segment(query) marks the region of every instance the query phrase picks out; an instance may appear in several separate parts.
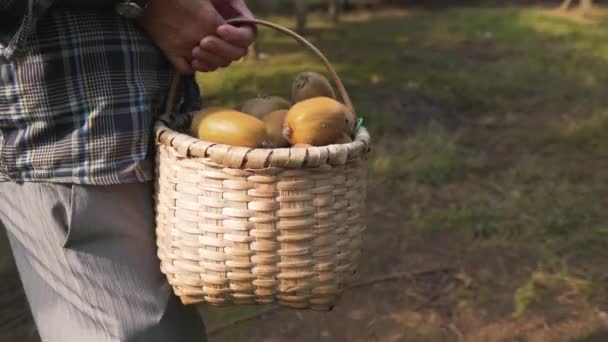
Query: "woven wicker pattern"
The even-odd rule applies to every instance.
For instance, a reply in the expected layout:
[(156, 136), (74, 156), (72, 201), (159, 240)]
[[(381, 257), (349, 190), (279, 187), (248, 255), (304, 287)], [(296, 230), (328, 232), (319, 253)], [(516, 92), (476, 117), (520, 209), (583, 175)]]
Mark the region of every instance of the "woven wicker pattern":
[[(173, 115), (171, 109), (179, 78), (175, 77), (170, 89), (166, 113), (155, 127), (157, 147), (156, 183), (157, 241), (161, 269), (184, 304), (205, 303), (214, 305), (275, 304), (298, 309), (331, 310), (351, 280), (357, 268), (365, 225), (366, 175), (366, 157), (369, 151), (370, 137), (365, 127), (359, 128), (353, 143), (309, 148), (258, 149), (228, 146), (198, 140), (168, 127), (166, 123), (177, 129), (189, 126), (185, 115)], [(253, 23), (269, 27), (289, 35), (314, 52), (329, 70), (347, 107), (355, 112), (343, 84), (325, 57), (301, 36), (275, 24), (258, 20), (236, 19), (232, 23)]]
[[(366, 169), (364, 160), (337, 158), (331, 160), (344, 161), (341, 165), (332, 166), (326, 163), (319, 167), (300, 169), (274, 167), (256, 170), (227, 167), (208, 158), (186, 158), (173, 146), (160, 145), (158, 150), (157, 205), (157, 236), (161, 266), (176, 294), (187, 304), (203, 302), (216, 305), (237, 304), (262, 304), (275, 303), (292, 308), (326, 310), (332, 307), (355, 271), (360, 252), (362, 234), (365, 228), (365, 190)], [(331, 161), (328, 151), (325, 161)], [(327, 150), (338, 150), (328, 146)]]

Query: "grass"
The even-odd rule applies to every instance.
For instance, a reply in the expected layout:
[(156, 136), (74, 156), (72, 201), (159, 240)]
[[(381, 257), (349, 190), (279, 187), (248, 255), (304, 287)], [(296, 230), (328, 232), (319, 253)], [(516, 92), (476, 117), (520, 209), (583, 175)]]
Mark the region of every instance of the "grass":
[(432, 125), (426, 129), (418, 132), (413, 136), (392, 146), (379, 145), (379, 150), (375, 152), (370, 166), (374, 179), (383, 179), (387, 178), (403, 180), (411, 180), (422, 184), (439, 185), (449, 182), (459, 176), (466, 167), (467, 160), (464, 153), (458, 144), (458, 138), (440, 126)]
[[(542, 307), (546, 310), (550, 310), (555, 307), (565, 304), (569, 301), (575, 301), (579, 299), (581, 294), (589, 289), (589, 282), (578, 278), (562, 274), (549, 274), (542, 272), (534, 272), (531, 276), (515, 293), (514, 298), (514, 308), (513, 317), (517, 319), (523, 318), (529, 310), (535, 306)], [(555, 312), (550, 313), (554, 315), (561, 313)]]
[(608, 129), (608, 113), (603, 112), (595, 114), (586, 119), (568, 122), (558, 127), (552, 138), (557, 142), (561, 141), (574, 146), (580, 150), (584, 150), (589, 153), (598, 157), (604, 157), (608, 156), (608, 138), (605, 133)]
[[(528, 272), (503, 287), (513, 317), (520, 318), (539, 301), (545, 301), (542, 282), (531, 276), (540, 267), (550, 274), (563, 274), (562, 280), (571, 276), (586, 284), (586, 291), (577, 292), (582, 298), (607, 309), (608, 297), (605, 293), (606, 279), (581, 269), (580, 264), (593, 264), (608, 243), (606, 224), (608, 217), (601, 204), (608, 193), (606, 153), (608, 149), (608, 102), (603, 85), (608, 79), (608, 19), (583, 22), (534, 8), (459, 8), (432, 13), (396, 11), (346, 17), (344, 23), (332, 28), (321, 15), (313, 17), (307, 37), (326, 53), (344, 80), (374, 138), (374, 154), (370, 161), (372, 198), (385, 198), (383, 211), (392, 205), (408, 234), (422, 236), (431, 245), (442, 233), (465, 232), (472, 240), (463, 241), (453, 254), (465, 260), (485, 244), (495, 242), (532, 251), (534, 262), (520, 261)], [(210, 104), (235, 105), (256, 94), (289, 96), (290, 82), (297, 73), (308, 70), (323, 71), (310, 55), (284, 37), (262, 30), (260, 46), (268, 58), (259, 62), (245, 62), (218, 73), (198, 76)], [(497, 289), (481, 284), (477, 291), (487, 297)], [(274, 21), (290, 25), (292, 21), (281, 17), (270, 17)]]

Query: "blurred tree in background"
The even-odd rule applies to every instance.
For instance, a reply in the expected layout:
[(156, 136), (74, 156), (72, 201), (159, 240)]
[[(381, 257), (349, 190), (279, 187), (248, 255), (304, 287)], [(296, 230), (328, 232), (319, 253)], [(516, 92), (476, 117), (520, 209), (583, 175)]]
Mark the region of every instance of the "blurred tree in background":
[(296, 28), (297, 32), (301, 34), (305, 31), (306, 27), (307, 18), (308, 10), (308, 1), (306, 0), (297, 0), (295, 1), (296, 7)]
[(340, 0), (329, 0), (329, 13), (332, 18), (333, 22), (338, 22), (340, 16), (341, 10), (340, 6), (342, 1)]
[[(593, 4), (593, 0), (580, 0), (579, 5), (580, 10), (583, 15), (587, 15), (591, 11)], [(561, 6), (562, 11), (563, 10), (568, 10), (571, 8), (572, 4), (572, 0), (564, 0)]]
[[(309, 12), (323, 12), (327, 13), (328, 19), (335, 23), (340, 21), (341, 14), (353, 10), (368, 9), (374, 9), (386, 6), (411, 7), (416, 8), (420, 7), (427, 8), (445, 7), (447, 5), (478, 5), (482, 4), (495, 5), (529, 5), (558, 6), (565, 11), (570, 10), (573, 6), (573, 0), (297, 0), (291, 1), (269, 0), (249, 0), (248, 3), (255, 13), (259, 15), (274, 14), (293, 16), (295, 24), (296, 31), (301, 34), (306, 33)], [(584, 17), (591, 12), (594, 3), (601, 3), (605, 0), (579, 0), (579, 4), (577, 8)], [(253, 48), (253, 54), (256, 59), (258, 52)]]

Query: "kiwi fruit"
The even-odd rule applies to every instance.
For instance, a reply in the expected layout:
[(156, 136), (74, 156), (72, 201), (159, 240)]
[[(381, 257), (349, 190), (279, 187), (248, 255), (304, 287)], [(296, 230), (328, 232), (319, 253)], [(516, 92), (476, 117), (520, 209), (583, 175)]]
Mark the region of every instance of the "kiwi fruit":
[(347, 110), (345, 106), (336, 100), (326, 97), (316, 97), (296, 103), (288, 112), (285, 121), (283, 132), (284, 137), (293, 145), (300, 144), (307, 144), (315, 146), (321, 146), (332, 144), (340, 139), (346, 133), (347, 122), (345, 114)]
[(353, 142), (353, 139), (347, 133), (343, 133), (342, 137), (341, 137), (334, 143), (337, 144), (345, 144)]
[(268, 139), (264, 122), (262, 120), (235, 110), (228, 109), (215, 111), (202, 118), (198, 124), (197, 137), (201, 140), (214, 143), (253, 148), (264, 147), (267, 143)]
[(288, 110), (286, 109), (276, 111), (272, 112), (266, 115), (262, 119), (265, 125), (267, 134), (269, 141), (270, 145), (275, 148), (284, 147), (288, 147), (289, 143), (287, 139), (283, 136), (283, 132), (285, 120)]
[(295, 79), (292, 85), (292, 99), (295, 103), (315, 97), (326, 97), (336, 99), (336, 94), (329, 81), (327, 78), (320, 74), (315, 72), (305, 72), (298, 75)]
[(292, 105), (289, 101), (281, 97), (277, 96), (267, 96), (265, 97), (258, 97), (250, 99), (246, 101), (241, 105), (240, 110), (242, 112), (251, 115), (255, 117), (260, 118), (268, 114), (278, 110), (289, 109)]
[(198, 134), (199, 126), (202, 120), (207, 116), (212, 113), (220, 111), (225, 110), (225, 108), (219, 107), (209, 107), (209, 108), (193, 113), (192, 121), (191, 122), (190, 131), (191, 135), (195, 136), (195, 138)]

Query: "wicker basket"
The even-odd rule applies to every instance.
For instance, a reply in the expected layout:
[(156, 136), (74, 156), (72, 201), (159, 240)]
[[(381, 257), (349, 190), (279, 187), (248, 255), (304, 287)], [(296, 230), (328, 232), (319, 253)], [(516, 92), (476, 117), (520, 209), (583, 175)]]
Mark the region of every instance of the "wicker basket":
[[(214, 144), (196, 139), (172, 129), (161, 121), (156, 124), (157, 158), (156, 207), (157, 211), (157, 243), (162, 272), (184, 304), (207, 303), (212, 305), (275, 304), (296, 309), (331, 310), (356, 272), (365, 225), (366, 163), (370, 138), (365, 128), (359, 127), (354, 143), (307, 148), (253, 149)], [(325, 57), (305, 39), (286, 28), (261, 20), (236, 19), (230, 23), (252, 23), (272, 28), (289, 35), (313, 51), (327, 67), (339, 89), (346, 105), (352, 108), (352, 104), (341, 81)], [(177, 76), (171, 86), (168, 105), (174, 101), (178, 80)]]

